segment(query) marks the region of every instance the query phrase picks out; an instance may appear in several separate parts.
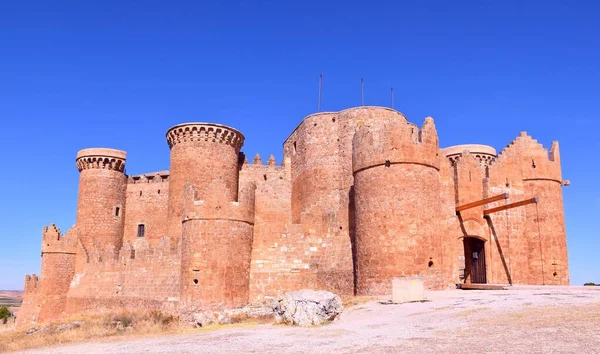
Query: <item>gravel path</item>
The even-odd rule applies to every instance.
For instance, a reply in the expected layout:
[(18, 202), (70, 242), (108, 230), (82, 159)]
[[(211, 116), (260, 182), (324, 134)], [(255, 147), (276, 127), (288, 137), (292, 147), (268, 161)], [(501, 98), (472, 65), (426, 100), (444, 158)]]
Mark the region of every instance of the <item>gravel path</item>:
[(200, 330), (194, 333), (147, 337), (120, 337), (32, 350), (23, 353), (200, 353), (370, 353), (600, 353), (600, 287), (523, 287), (502, 291), (468, 291), (454, 290), (425, 293), (428, 301), (396, 305), (373, 302), (355, 306), (347, 310), (334, 323), (316, 328), (295, 328), (278, 325), (256, 325), (244, 327), (235, 327), (212, 331)]

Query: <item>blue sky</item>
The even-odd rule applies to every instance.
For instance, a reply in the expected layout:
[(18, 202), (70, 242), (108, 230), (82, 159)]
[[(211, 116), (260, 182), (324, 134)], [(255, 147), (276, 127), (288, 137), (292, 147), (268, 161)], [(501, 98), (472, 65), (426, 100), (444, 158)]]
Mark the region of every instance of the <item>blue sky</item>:
[(553, 139), (561, 143), (563, 177), (573, 184), (563, 189), (564, 196), (572, 283), (600, 282), (600, 241), (593, 225), (600, 212), (597, 177), (599, 144), (600, 28), (596, 22), (600, 7), (596, 2), (514, 1), (406, 1), (372, 2), (284, 1), (168, 1), (5, 1), (0, 4), (0, 149), (2, 165), (0, 183), (4, 188), (0, 212), (0, 289), (22, 289), (25, 273), (39, 273), (41, 228), (54, 221), (64, 232), (75, 223), (78, 173), (73, 162), (78, 149), (101, 146), (127, 150), (129, 175), (169, 168), (169, 151), (164, 135), (169, 126), (188, 121), (210, 121), (231, 125), (246, 134), (245, 153), (250, 156), (259, 151), (264, 161), (272, 152), (280, 162), (283, 141), (303, 117), (317, 110), (318, 75), (324, 73), (323, 110), (339, 110), (360, 104), (360, 78), (364, 76), (366, 105), (390, 105), (389, 88), (395, 88), (395, 107), (420, 126), (425, 116), (434, 116), (442, 147), (465, 143), (486, 143), (500, 150), (524, 129), (548, 148)]

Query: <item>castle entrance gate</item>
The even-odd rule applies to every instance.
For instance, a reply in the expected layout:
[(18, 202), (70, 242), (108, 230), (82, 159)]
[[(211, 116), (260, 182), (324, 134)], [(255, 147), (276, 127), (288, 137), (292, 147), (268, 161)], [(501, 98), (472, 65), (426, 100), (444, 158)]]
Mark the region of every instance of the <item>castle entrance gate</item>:
[(465, 258), (465, 269), (467, 281), (474, 284), (485, 284), (486, 281), (485, 241), (472, 237), (464, 237), (463, 242), (464, 242)]

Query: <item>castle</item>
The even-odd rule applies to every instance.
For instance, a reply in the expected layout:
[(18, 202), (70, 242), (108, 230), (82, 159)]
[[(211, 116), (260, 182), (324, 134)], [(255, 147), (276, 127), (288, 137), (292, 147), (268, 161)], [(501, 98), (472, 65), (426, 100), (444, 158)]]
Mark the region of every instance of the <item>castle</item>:
[(284, 159), (279, 166), (272, 155), (264, 165), (258, 154), (250, 164), (241, 151), (245, 137), (234, 128), (212, 123), (178, 124), (167, 131), (166, 138), (170, 151), (170, 170), (131, 176), (125, 174), (126, 152), (103, 148), (84, 149), (78, 152), (75, 163), (80, 173), (76, 225), (63, 234), (54, 224), (42, 229), (41, 277), (26, 275), (23, 305), (18, 319), (21, 324), (54, 320), (66, 314), (134, 308), (154, 308), (170, 311), (232, 308), (266, 301), (282, 293), (303, 288), (326, 289), (341, 295), (389, 295), (392, 277), (421, 276), (428, 290), (454, 287), (459, 283), (534, 284), (569, 285), (569, 277), (562, 189), (568, 182), (562, 180), (558, 142), (553, 142), (550, 151), (523, 132), (498, 154), (491, 146), (467, 144), (440, 149), (433, 119), (428, 117), (420, 128), (399, 112), (390, 108), (364, 106), (336, 112), (316, 113), (305, 118), (284, 142)]

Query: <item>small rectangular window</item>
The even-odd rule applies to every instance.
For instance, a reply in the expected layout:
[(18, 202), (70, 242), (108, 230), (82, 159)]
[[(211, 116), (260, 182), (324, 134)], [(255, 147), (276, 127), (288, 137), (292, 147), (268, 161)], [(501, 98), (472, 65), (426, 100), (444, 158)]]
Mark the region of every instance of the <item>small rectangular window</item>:
[(137, 236), (140, 237), (144, 237), (145, 229), (145, 228), (144, 224), (139, 224), (138, 227), (138, 232)]
[(120, 212), (120, 208), (118, 207), (116, 207), (115, 212), (115, 216), (116, 216), (118, 217)]

